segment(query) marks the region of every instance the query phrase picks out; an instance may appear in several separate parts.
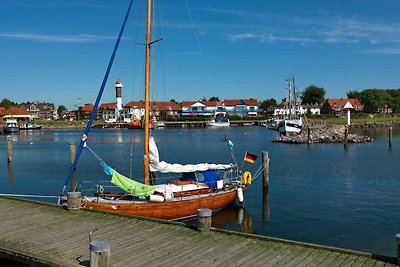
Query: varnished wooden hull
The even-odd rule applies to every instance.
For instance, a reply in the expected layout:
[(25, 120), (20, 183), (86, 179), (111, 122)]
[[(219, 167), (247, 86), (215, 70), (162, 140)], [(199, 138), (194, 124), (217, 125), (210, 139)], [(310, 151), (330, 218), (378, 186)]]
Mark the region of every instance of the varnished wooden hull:
[[(234, 202), (237, 197), (237, 189), (206, 196), (201, 196), (186, 200), (167, 201), (158, 203), (158, 202), (128, 203), (109, 203), (87, 202), (82, 205), (86, 208), (131, 215), (135, 215), (170, 220), (174, 220), (186, 218), (197, 215), (197, 209), (204, 208), (215, 210), (219, 210)], [(246, 191), (248, 187), (244, 187), (242, 191)]]

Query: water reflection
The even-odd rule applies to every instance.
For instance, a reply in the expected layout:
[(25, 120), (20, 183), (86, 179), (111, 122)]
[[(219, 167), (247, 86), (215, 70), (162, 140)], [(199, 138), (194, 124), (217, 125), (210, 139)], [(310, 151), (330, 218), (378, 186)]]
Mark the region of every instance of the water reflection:
[(12, 164), (10, 161), (8, 164), (8, 183), (10, 187), (12, 187), (14, 183), (13, 169)]
[(269, 195), (268, 191), (267, 191), (263, 193), (263, 205), (262, 209), (263, 221), (267, 223), (268, 222), (270, 221), (270, 212), (269, 199)]
[[(249, 213), (242, 207), (238, 207), (237, 205), (232, 204), (225, 208), (212, 214), (212, 227), (218, 228), (229, 229), (234, 229), (238, 228), (241, 232), (253, 234), (256, 234), (256, 231), (253, 225), (253, 220)], [(197, 225), (197, 219), (195, 218), (184, 222), (189, 225)]]

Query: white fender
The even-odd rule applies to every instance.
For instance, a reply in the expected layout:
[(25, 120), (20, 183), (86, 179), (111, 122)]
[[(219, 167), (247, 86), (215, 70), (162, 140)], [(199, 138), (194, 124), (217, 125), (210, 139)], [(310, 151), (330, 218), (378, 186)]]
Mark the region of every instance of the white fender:
[(164, 197), (160, 195), (149, 195), (149, 201), (154, 202), (164, 202)]
[(238, 187), (237, 190), (237, 198), (239, 202), (239, 203), (243, 203), (244, 201), (244, 197), (243, 192), (241, 187)]

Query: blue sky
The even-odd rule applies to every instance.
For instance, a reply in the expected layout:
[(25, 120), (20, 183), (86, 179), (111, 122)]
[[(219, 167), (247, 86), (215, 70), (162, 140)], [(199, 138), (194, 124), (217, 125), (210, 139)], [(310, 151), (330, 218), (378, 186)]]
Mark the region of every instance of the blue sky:
[[(370, 88), (400, 88), (400, 0), (375, 1), (371, 0), (300, 1), (296, 0), (277, 1), (255, 0), (164, 0), (155, 2), (154, 39), (165, 38), (152, 46), (152, 100), (165, 101), (172, 99), (179, 101), (207, 98), (215, 95), (222, 99), (256, 98), (264, 100), (272, 97), (279, 100), (285, 97), (285, 80), (290, 74), (295, 76), (297, 85), (300, 91), (312, 84), (326, 88), (326, 97), (336, 98), (345, 97), (348, 91)], [(0, 0), (0, 98), (6, 97), (15, 102), (38, 101), (52, 102), (73, 109), (78, 97), (82, 99), (81, 103), (93, 103), (99, 88), (128, 4), (130, 0)], [(102, 99), (102, 103), (115, 101), (114, 83), (118, 77), (123, 83), (123, 103), (143, 99), (143, 76), (145, 0), (135, 0), (128, 24)]]

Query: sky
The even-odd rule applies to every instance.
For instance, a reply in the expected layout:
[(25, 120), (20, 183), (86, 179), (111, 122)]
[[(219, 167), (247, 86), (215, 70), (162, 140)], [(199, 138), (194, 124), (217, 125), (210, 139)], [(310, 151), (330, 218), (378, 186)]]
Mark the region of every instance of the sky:
[[(305, 0), (268, 1), (264, 0), (154, 0), (152, 40), (163, 39), (152, 45), (151, 100), (156, 101), (194, 101), (216, 96), (222, 99), (256, 98), (261, 101), (272, 98), (279, 101), (286, 96), (285, 81), (290, 75), (294, 76), (298, 91), (302, 91), (311, 84), (326, 89), (326, 98), (345, 98), (347, 92), (355, 90), (359, 91), (369, 88), (389, 89), (400, 88), (400, 0), (337, 0), (333, 1)], [(63, 105), (71, 110), (85, 103), (94, 103), (100, 87), (130, 0), (0, 0), (0, 99), (6, 98), (18, 103), (30, 101), (53, 102), (56, 106)], [(132, 100), (144, 100), (143, 83), (146, 1), (134, 0), (132, 10), (100, 103), (115, 102), (115, 81), (119, 78), (123, 82), (122, 96), (124, 104)]]

